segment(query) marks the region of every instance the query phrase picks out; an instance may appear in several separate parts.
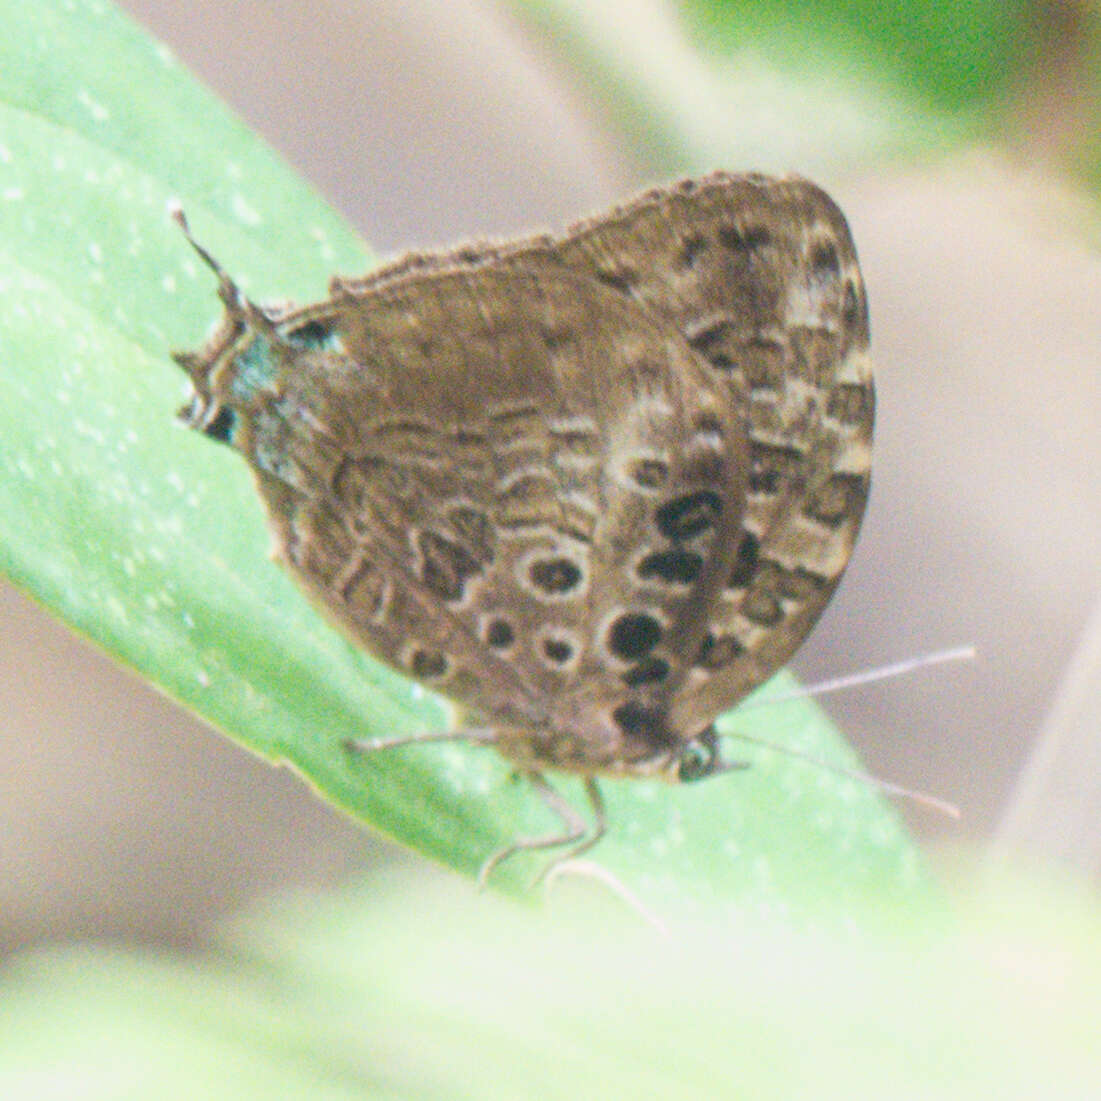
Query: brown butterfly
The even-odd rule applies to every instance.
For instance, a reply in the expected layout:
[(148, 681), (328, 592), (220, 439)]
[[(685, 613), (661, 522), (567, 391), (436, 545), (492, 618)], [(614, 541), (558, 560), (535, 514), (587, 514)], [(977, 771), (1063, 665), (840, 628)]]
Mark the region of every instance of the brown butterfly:
[[(385, 663), (464, 706), (465, 729), (350, 744), (367, 751), (418, 741), (460, 739), (493, 746), (527, 775), (564, 824), (553, 836), (519, 839), (486, 860), (481, 879), (516, 850), (568, 846), (569, 857), (594, 844), (606, 829), (598, 775), (694, 780), (736, 767), (719, 756), (713, 720), (783, 666), (819, 617), (850, 558), (868, 497), (874, 405), (865, 291), (845, 218), (826, 194), (804, 179), (718, 173), (660, 188), (555, 235), (406, 256), (360, 280), (333, 279), (328, 300), (300, 308), (268, 308), (251, 303), (203, 248), (191, 242), (219, 277), (225, 317), (200, 352), (175, 356), (195, 386), (186, 423), (242, 452), (252, 466), (283, 563), (319, 608), (353, 640)], [(548, 768), (584, 776), (595, 820), (589, 825), (543, 778)]]

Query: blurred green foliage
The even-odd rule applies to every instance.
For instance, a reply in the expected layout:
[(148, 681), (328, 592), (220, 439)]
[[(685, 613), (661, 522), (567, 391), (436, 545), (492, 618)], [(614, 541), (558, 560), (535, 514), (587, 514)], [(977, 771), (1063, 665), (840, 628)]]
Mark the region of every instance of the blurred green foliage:
[(736, 0), (681, 0), (681, 7), (703, 51), (726, 58), (749, 46), (765, 50), (778, 59), (814, 66), (829, 57), (829, 63), (860, 65), (937, 109), (955, 111), (1001, 101), (1019, 83), (1025, 62), (1034, 56), (1038, 44), (1037, 5), (1026, 0), (781, 0), (771, 3)]

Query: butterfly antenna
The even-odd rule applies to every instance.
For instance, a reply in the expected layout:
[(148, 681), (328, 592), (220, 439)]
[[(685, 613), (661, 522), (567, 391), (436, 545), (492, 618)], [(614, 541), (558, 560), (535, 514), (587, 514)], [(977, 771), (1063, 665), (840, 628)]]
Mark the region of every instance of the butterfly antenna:
[[(972, 644), (932, 652), (857, 673), (830, 679), (758, 700), (742, 707), (746, 710), (825, 694), (910, 673), (924, 667), (956, 661), (973, 660), (977, 651)], [(826, 771), (863, 783), (892, 796), (905, 798), (956, 819), (961, 817), (959, 808), (947, 801), (928, 793), (913, 789), (859, 770), (848, 769), (807, 753), (741, 733), (731, 733), (739, 740), (815, 764)]]
[(819, 696), (908, 674), (921, 668), (950, 662), (974, 660), (978, 654), (974, 645), (966, 645), (927, 653), (860, 672), (820, 681), (746, 703), (743, 708), (748, 710), (793, 700)]
[(178, 202), (173, 201), (169, 205), (169, 215), (181, 229), (186, 239), (201, 259), (217, 276), (219, 283), (219, 295), (228, 307), (241, 307), (247, 305), (247, 300), (235, 282), (207, 249), (196, 240), (191, 231), (187, 218)]
[(762, 747), (789, 757), (799, 759), (815, 765), (826, 771), (845, 778), (854, 780), (895, 797), (904, 798), (958, 820), (961, 816), (959, 808), (953, 803), (917, 789), (913, 789), (857, 769), (850, 769), (825, 760), (815, 755), (740, 732), (733, 731), (726, 735), (744, 742)]

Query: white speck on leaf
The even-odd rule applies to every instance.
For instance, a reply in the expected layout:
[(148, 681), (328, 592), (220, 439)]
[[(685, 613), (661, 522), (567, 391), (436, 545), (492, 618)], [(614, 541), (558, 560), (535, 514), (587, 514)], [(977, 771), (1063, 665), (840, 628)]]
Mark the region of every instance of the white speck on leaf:
[(82, 89), (77, 96), (78, 102), (87, 109), (94, 122), (103, 122), (110, 118), (110, 111), (106, 106), (93, 99), (86, 89)]
[(235, 217), (244, 224), (252, 226), (258, 225), (262, 220), (260, 213), (248, 203), (242, 195), (235, 194), (231, 202), (231, 208)]
[(330, 242), (324, 230), (316, 226), (311, 228), (310, 233), (318, 243), (322, 259), (329, 262), (335, 259), (335, 251)]

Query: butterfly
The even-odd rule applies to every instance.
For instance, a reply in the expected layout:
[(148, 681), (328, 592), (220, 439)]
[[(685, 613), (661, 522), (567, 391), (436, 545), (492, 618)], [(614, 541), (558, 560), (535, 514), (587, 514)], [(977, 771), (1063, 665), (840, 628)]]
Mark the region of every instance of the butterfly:
[[(454, 731), (349, 743), (360, 752), (420, 741), (462, 739), (494, 747), (526, 775), (563, 824), (554, 835), (518, 839), (486, 860), (481, 879), (519, 849), (558, 849), (563, 860), (592, 846), (606, 830), (599, 776), (695, 781), (741, 765), (722, 760), (713, 721), (786, 663), (826, 607), (850, 558), (868, 499), (874, 408), (865, 290), (846, 220), (831, 198), (806, 179), (718, 173), (657, 188), (560, 233), (405, 256), (360, 279), (333, 278), (326, 300), (298, 308), (254, 305), (178, 219), (193, 247), (218, 276), (225, 315), (200, 351), (175, 355), (193, 385), (185, 423), (242, 453), (253, 469), (281, 562), (330, 621), (374, 657), (461, 705), (465, 721)], [(552, 770), (583, 777), (592, 821), (562, 798), (544, 775)]]

